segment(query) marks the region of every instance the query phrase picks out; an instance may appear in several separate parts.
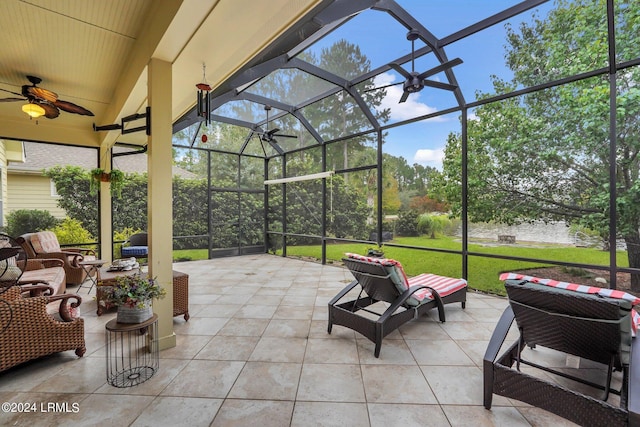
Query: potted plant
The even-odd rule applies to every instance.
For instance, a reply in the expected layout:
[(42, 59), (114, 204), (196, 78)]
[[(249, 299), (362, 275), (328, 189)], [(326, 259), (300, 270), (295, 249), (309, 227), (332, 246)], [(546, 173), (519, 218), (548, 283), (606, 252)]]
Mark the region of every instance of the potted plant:
[(123, 172), (117, 169), (112, 169), (109, 175), (111, 186), (112, 193), (116, 195), (119, 199), (121, 197), (122, 189), (124, 186), (124, 179), (125, 177)]
[(98, 191), (100, 182), (110, 182), (111, 186), (111, 190), (119, 199), (124, 185), (124, 174), (121, 170), (114, 169), (109, 172), (107, 172), (100, 168), (95, 168), (90, 171), (91, 180), (90, 178), (90, 194), (96, 195)]
[(151, 318), (153, 314), (151, 304), (151, 299), (162, 299), (166, 294), (166, 290), (160, 286), (156, 279), (147, 277), (139, 272), (133, 275), (118, 276), (115, 284), (105, 291), (103, 299), (107, 305), (113, 305), (117, 306), (117, 321), (120, 323), (140, 323)]

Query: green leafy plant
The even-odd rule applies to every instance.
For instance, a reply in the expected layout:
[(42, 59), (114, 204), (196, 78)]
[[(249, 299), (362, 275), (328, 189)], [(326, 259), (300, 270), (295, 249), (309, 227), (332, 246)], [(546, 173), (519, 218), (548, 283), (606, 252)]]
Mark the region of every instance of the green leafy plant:
[(129, 276), (118, 276), (115, 284), (107, 289), (104, 299), (106, 302), (116, 306), (126, 306), (131, 307), (144, 308), (145, 302), (154, 299), (163, 299), (166, 295), (166, 290), (160, 286), (156, 279), (152, 278), (148, 278), (139, 273)]
[(101, 182), (110, 182), (111, 186), (111, 191), (120, 199), (124, 185), (125, 174), (121, 171), (113, 168), (109, 173), (100, 168), (95, 168), (90, 171), (91, 180), (90, 181), (90, 192), (92, 195), (96, 195), (98, 191)]

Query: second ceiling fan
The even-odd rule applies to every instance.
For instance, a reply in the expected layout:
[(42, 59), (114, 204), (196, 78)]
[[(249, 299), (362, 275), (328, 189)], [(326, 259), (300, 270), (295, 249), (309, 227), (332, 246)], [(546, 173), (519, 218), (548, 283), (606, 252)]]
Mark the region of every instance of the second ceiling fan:
[[(429, 77), (453, 67), (464, 62), (459, 58), (444, 62), (422, 73), (415, 72), (415, 52), (414, 48), (415, 40), (419, 38), (419, 31), (415, 30), (410, 30), (407, 34), (407, 40), (410, 40), (412, 44), (411, 55), (411, 72), (409, 72), (396, 63), (391, 63), (387, 65), (402, 75), (406, 79), (403, 83), (403, 94), (399, 102), (402, 103), (407, 100), (409, 94), (419, 92), (426, 86), (453, 91), (458, 86), (427, 79)], [(384, 87), (396, 85), (401, 83), (395, 83)]]
[(295, 135), (277, 134), (281, 130), (278, 128), (274, 128), (270, 130), (268, 129), (269, 125), (269, 111), (273, 108), (269, 105), (265, 105), (264, 108), (266, 112), (265, 131), (261, 132), (256, 130), (256, 133), (260, 134), (260, 139), (264, 142), (273, 142), (276, 137), (293, 138), (297, 138), (297, 136)]

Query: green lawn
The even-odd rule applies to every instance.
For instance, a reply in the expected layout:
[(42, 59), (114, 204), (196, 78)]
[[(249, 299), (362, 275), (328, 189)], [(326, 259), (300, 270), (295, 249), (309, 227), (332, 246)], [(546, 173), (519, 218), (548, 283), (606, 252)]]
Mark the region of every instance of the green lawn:
[[(559, 246), (528, 246), (524, 245), (486, 246), (478, 244), (469, 244), (469, 251), (490, 254), (554, 260), (597, 265), (609, 265), (609, 253), (596, 249)], [(448, 276), (458, 277), (462, 276), (462, 255), (427, 251), (415, 249), (383, 246), (385, 257), (393, 258), (401, 261), (408, 275), (412, 276), (425, 272)], [(549, 264), (537, 263), (471, 256), (469, 260), (469, 287), (483, 291), (504, 295), (504, 286), (497, 278), (501, 272), (540, 267)], [(405, 245), (438, 249), (461, 250), (460, 240), (450, 237), (442, 237), (435, 239), (424, 237), (401, 237), (394, 239), (393, 243)], [(371, 245), (361, 244), (327, 244), (327, 260), (340, 260), (346, 251), (365, 255)], [(320, 246), (298, 246), (296, 247), (287, 247), (287, 255), (320, 258)], [(619, 254), (620, 264), (626, 263), (625, 252)]]

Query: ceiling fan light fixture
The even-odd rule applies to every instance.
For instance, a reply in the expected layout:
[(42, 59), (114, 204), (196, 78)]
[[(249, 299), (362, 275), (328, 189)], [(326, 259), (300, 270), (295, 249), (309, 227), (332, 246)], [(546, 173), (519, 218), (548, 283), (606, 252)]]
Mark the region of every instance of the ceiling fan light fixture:
[(37, 104), (33, 103), (28, 103), (22, 106), (22, 111), (28, 115), (32, 118), (36, 118), (36, 119), (46, 114), (44, 108)]

